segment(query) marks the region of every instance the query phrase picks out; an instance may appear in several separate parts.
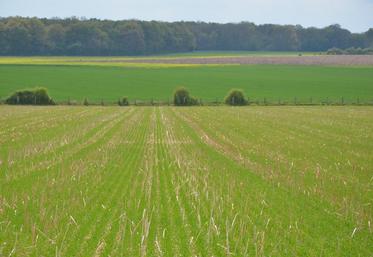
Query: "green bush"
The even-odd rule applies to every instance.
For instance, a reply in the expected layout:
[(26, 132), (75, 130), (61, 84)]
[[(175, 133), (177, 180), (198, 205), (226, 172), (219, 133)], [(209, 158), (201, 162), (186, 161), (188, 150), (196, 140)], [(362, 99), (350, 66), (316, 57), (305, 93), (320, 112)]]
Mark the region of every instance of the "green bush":
[(224, 101), (227, 105), (238, 106), (242, 106), (247, 104), (248, 102), (243, 91), (238, 89), (232, 89), (225, 98)]
[(367, 48), (363, 49), (363, 54), (369, 55), (373, 55), (373, 48)]
[(359, 48), (352, 47), (345, 49), (345, 50), (337, 48), (332, 48), (327, 51), (327, 54), (330, 55), (340, 55), (344, 54), (349, 55), (368, 55), (373, 54), (373, 49), (371, 48)]
[(122, 97), (122, 99), (118, 100), (118, 105), (121, 106), (129, 106), (129, 102), (128, 97)]
[(327, 51), (327, 55), (343, 55), (344, 53), (345, 52), (341, 49), (337, 48), (333, 47), (335, 48), (332, 48)]
[(7, 104), (18, 105), (55, 105), (55, 103), (52, 98), (48, 95), (47, 89), (43, 88), (34, 88), (32, 89), (26, 89), (17, 91), (7, 98), (5, 101)]
[(86, 97), (83, 101), (83, 105), (88, 106), (89, 104), (88, 100)]
[(174, 98), (174, 105), (179, 106), (185, 106), (198, 105), (198, 100), (190, 95), (188, 90), (186, 88), (182, 87), (179, 88), (175, 90), (173, 100)]
[(190, 100), (190, 104), (188, 105), (199, 105), (200, 103), (198, 99), (192, 96), (191, 95), (189, 102)]

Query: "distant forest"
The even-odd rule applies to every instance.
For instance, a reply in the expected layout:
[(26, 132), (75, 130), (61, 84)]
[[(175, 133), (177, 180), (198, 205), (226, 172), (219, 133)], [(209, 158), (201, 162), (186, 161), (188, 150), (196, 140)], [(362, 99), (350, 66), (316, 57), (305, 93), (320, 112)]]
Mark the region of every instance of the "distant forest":
[(306, 28), (301, 26), (268, 24), (262, 25), (247, 22), (222, 24), (216, 23), (194, 22), (167, 22), (130, 20), (120, 21), (70, 18), (64, 19), (55, 18), (49, 19), (14, 17), (0, 18), (0, 55), (135, 55), (143, 55), (195, 51), (245, 50), (254, 51), (325, 51), (334, 47), (344, 49), (351, 47), (360, 48), (373, 47), (373, 28), (364, 33), (352, 33), (336, 24), (321, 29), (312, 27)]

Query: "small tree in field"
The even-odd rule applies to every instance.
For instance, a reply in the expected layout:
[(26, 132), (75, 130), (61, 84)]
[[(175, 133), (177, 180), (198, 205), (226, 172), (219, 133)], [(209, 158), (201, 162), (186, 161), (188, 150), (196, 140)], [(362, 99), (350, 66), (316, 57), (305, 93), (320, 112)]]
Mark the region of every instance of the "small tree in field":
[(177, 88), (174, 93), (174, 98), (173, 98), (175, 106), (187, 106), (196, 105), (198, 104), (198, 100), (190, 95), (188, 90), (186, 88), (183, 87)]
[(121, 106), (128, 106), (129, 104), (129, 102), (128, 97), (123, 97), (118, 101), (118, 105)]
[(243, 91), (238, 89), (232, 89), (225, 98), (224, 100), (227, 105), (236, 106), (242, 106), (247, 104), (248, 102)]

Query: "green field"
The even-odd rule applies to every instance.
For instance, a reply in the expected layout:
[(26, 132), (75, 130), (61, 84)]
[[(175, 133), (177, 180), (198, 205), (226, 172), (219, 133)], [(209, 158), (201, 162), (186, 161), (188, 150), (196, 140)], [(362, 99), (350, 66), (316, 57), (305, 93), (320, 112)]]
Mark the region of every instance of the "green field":
[[(230, 88), (240, 88), (245, 90), (248, 96), (252, 99), (272, 101), (276, 102), (280, 99), (284, 101), (296, 98), (300, 101), (307, 102), (311, 98), (316, 102), (328, 100), (339, 102), (343, 96), (345, 102), (356, 102), (358, 97), (360, 101), (373, 102), (373, 73), (371, 67), (333, 67), (311, 66), (259, 65), (209, 65), (205, 66), (197, 65), (185, 65), (181, 67), (177, 65), (139, 64), (128, 64), (124, 67), (115, 67), (116, 63), (85, 63), (79, 66), (73, 65), (62, 58), (55, 61), (44, 66), (46, 59), (37, 60), (33, 59), (29, 63), (38, 63), (38, 65), (12, 65), (6, 64), (0, 65), (0, 98), (4, 98), (12, 92), (16, 90), (30, 87), (41, 86), (48, 88), (52, 97), (58, 101), (65, 101), (69, 98), (79, 101), (86, 97), (91, 101), (98, 102), (102, 99), (106, 101), (116, 101), (119, 97), (127, 96), (132, 100), (148, 100), (153, 98), (159, 100), (166, 100), (171, 97), (175, 87), (182, 86), (188, 87), (193, 95), (208, 101), (217, 99), (222, 100)], [(14, 63), (19, 59), (14, 58)], [(70, 65), (59, 65), (62, 63)], [(6, 62), (10, 62), (9, 57)]]
[(180, 108), (168, 107), (20, 107), (0, 106), (0, 230), (0, 256), (373, 256), (373, 174), (373, 107), (247, 107), (243, 108), (213, 107)]

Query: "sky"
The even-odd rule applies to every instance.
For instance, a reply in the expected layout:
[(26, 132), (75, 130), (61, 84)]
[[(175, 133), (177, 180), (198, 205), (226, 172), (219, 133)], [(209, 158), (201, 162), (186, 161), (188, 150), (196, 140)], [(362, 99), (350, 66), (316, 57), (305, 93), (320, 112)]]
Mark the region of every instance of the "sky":
[(323, 27), (337, 23), (353, 32), (363, 32), (373, 27), (373, 0), (155, 0), (29, 0), (0, 0), (0, 17), (16, 16), (41, 17), (58, 17), (63, 18), (75, 16), (80, 17), (118, 20), (129, 19), (171, 21), (201, 21), (222, 23), (247, 21), (259, 24), (286, 24), (301, 25), (305, 27)]

